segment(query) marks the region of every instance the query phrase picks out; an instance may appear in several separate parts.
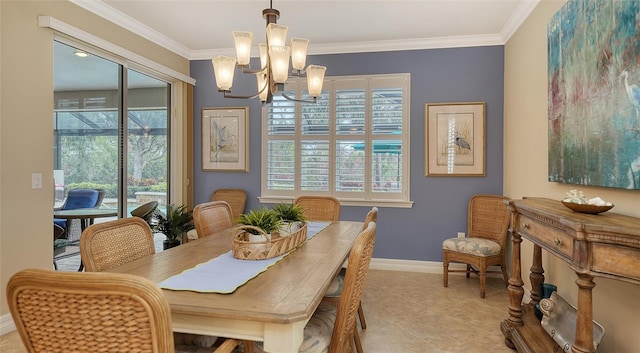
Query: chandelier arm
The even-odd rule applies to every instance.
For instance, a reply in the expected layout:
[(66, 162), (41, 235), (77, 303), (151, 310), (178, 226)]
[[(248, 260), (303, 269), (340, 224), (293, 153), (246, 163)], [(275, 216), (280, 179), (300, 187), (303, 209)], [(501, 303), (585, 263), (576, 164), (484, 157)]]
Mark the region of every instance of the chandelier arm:
[(224, 98), (244, 99), (251, 99), (255, 98), (259, 96), (260, 92), (256, 94), (252, 95), (237, 95), (231, 94), (231, 91), (223, 90), (219, 90), (219, 92), (223, 92), (224, 94)]
[(245, 74), (255, 74), (260, 73), (266, 70), (268, 66), (266, 66), (260, 69), (256, 69), (256, 70), (250, 68), (250, 65), (237, 65), (242, 68), (242, 73)]
[(290, 101), (293, 101), (303, 103), (310, 103), (314, 104), (317, 103), (317, 97), (313, 97), (313, 100), (310, 100), (298, 99), (288, 96), (286, 93), (282, 92), (281, 95), (286, 99)]

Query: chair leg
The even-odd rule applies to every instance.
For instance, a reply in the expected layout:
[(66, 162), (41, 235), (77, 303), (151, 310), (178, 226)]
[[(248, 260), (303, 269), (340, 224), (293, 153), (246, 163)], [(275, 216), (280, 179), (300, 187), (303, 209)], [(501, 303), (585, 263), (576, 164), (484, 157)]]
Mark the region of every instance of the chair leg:
[(362, 302), (360, 302), (358, 309), (358, 315), (360, 322), (361, 328), (364, 329), (367, 327), (362, 306)]
[(472, 267), (470, 265), (466, 265), (466, 278), (470, 278), (470, 274), (472, 271)]
[(480, 294), (481, 298), (485, 298), (486, 282), (486, 269), (480, 269), (479, 275), (480, 279)]
[(449, 265), (449, 263), (447, 259), (445, 257), (443, 264), (444, 269), (443, 270), (443, 285), (445, 288), (448, 287), (448, 275), (449, 269), (448, 271)]
[(506, 270), (506, 266), (502, 265), (501, 264), (501, 268), (505, 285), (506, 286), (508, 287), (508, 276)]
[(355, 328), (354, 331), (354, 341), (357, 353), (364, 353), (362, 345), (359, 334), (357, 328)]

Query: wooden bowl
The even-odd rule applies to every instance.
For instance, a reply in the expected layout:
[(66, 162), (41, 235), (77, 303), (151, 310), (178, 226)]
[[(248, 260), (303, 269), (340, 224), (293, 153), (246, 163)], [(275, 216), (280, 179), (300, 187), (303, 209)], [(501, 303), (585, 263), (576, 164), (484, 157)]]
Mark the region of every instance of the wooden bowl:
[(606, 206), (601, 206), (586, 204), (581, 204), (569, 202), (562, 201), (562, 204), (575, 212), (583, 213), (588, 214), (596, 214), (608, 211), (614, 207), (614, 205)]

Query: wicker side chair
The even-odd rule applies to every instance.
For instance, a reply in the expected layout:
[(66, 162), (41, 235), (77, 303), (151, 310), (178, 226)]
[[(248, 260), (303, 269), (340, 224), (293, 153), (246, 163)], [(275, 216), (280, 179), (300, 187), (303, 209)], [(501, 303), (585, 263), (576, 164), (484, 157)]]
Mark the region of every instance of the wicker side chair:
[(307, 219), (313, 221), (336, 221), (340, 220), (340, 203), (336, 198), (328, 196), (300, 196), (295, 199), (294, 204), (301, 205), (304, 209), (304, 214)]
[[(334, 279), (322, 301), (334, 305), (338, 304), (342, 293), (344, 289), (344, 281), (346, 273), (346, 268), (342, 268), (338, 275)], [(366, 230), (370, 222), (377, 223), (378, 213), (378, 207), (373, 207), (367, 214), (364, 221), (362, 231)], [(366, 329), (367, 326), (361, 301), (358, 307), (358, 316), (362, 329)], [(356, 329), (354, 336), (355, 340), (356, 350), (359, 353), (363, 353), (359, 335)]]
[[(468, 236), (464, 238), (448, 238), (443, 243), (443, 281), (444, 287), (448, 287), (448, 272), (465, 272), (468, 279), (471, 272), (479, 275), (480, 281), (480, 297), (485, 299), (486, 273), (502, 273), (506, 285), (508, 281), (505, 259), (505, 251), (508, 233), (507, 232), (510, 221), (510, 214), (504, 202), (509, 198), (497, 195), (473, 195), (468, 204)], [(462, 263), (466, 264), (466, 270), (450, 270), (448, 264), (452, 262)], [(488, 266), (499, 265), (502, 271), (487, 271)]]
[(131, 217), (95, 224), (88, 227), (83, 233), (80, 239), (80, 252), (82, 261), (87, 272), (101, 272), (129, 262), (155, 253), (155, 248), (153, 235), (149, 226), (143, 219), (136, 217)]
[(232, 211), (232, 219), (235, 219), (245, 212), (245, 208), (247, 196), (246, 191), (242, 189), (218, 189), (213, 192), (211, 197), (211, 201), (223, 201), (227, 202), (230, 206)]
[[(304, 328), (304, 339), (299, 350), (300, 353), (339, 353), (354, 352), (353, 343), (355, 339), (358, 304), (361, 299), (372, 255), (375, 242), (376, 224), (372, 222), (359, 235), (350, 252), (348, 260), (349, 265), (346, 271), (343, 294), (341, 296), (337, 307), (327, 303), (320, 304)], [(256, 352), (262, 352), (262, 345), (258, 342)]]
[(233, 226), (232, 210), (229, 204), (224, 201), (214, 201), (210, 202), (195, 205), (193, 212), (194, 223), (198, 237), (209, 236), (229, 227)]
[[(9, 281), (7, 287), (7, 298), (10, 311), (20, 336), (28, 353), (52, 353), (116, 351), (122, 353), (144, 352), (155, 353), (196, 352), (192, 347), (174, 347), (170, 308), (161, 291), (153, 282), (141, 277), (127, 274), (107, 273), (86, 273), (60, 272), (38, 269), (27, 269), (16, 273)], [(230, 353), (238, 344), (237, 340), (228, 339), (214, 352), (219, 353)]]

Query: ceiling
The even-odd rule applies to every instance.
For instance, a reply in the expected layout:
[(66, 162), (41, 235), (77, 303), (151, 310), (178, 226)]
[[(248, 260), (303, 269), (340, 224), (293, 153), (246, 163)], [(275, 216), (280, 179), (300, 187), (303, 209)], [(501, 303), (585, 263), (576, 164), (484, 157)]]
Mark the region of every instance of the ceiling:
[[(495, 45), (503, 45), (532, 11), (540, 0), (341, 0), (274, 0), (272, 5), (281, 12), (278, 23), (289, 27), (288, 37), (309, 38), (309, 54), (327, 54)], [(261, 12), (271, 4), (266, 0), (67, 0), (190, 60), (210, 59), (220, 54), (235, 56), (232, 34), (234, 30), (254, 32), (254, 48), (263, 40), (266, 25)], [(54, 87), (55, 91), (102, 89), (116, 89), (117, 84), (112, 75), (104, 74), (113, 71), (113, 63), (96, 56), (80, 59), (71, 54), (76, 50), (58, 45), (55, 55), (55, 78)], [(142, 75), (131, 76), (130, 87), (157, 87), (165, 83)], [(257, 57), (257, 48), (251, 53)]]
[[(278, 23), (289, 27), (289, 37), (310, 38), (309, 54), (320, 54), (456, 47), (504, 44), (537, 4), (540, 0), (372, 0), (274, 0), (272, 5), (281, 12)], [(264, 38), (265, 21), (262, 17), (262, 10), (270, 6), (269, 0), (68, 0), (146, 38), (190, 60), (209, 59), (219, 54), (234, 55), (231, 30), (250, 31), (254, 33), (254, 46)]]

